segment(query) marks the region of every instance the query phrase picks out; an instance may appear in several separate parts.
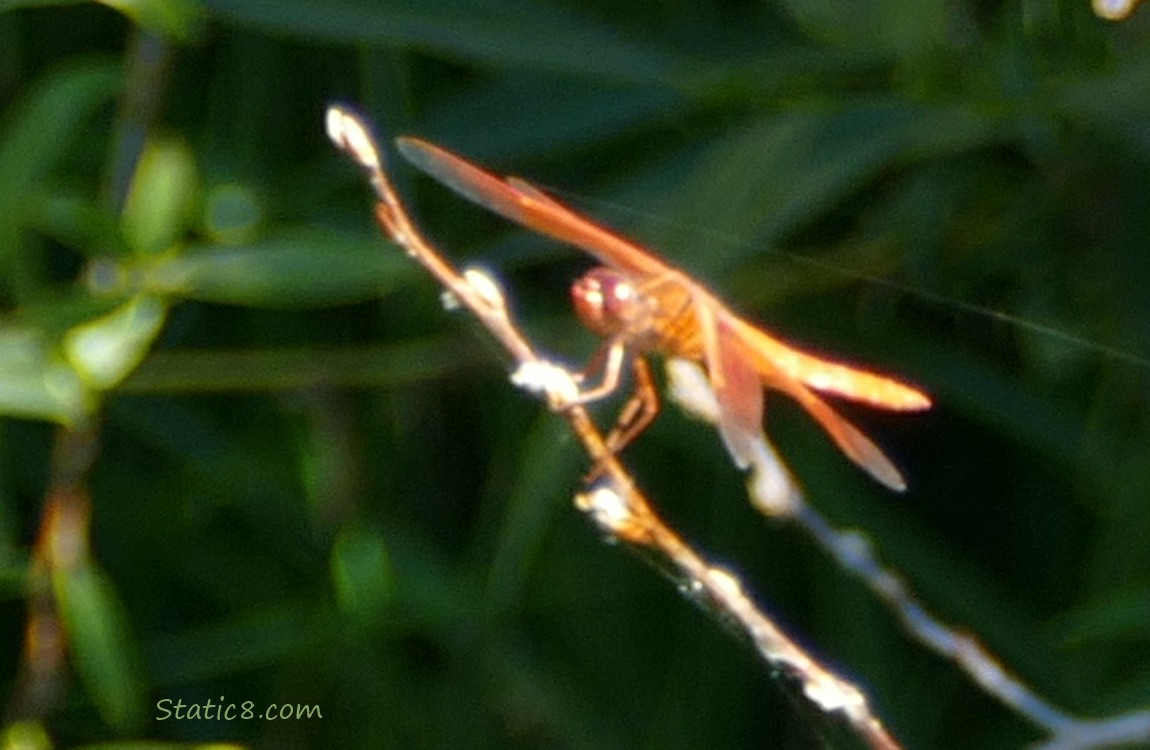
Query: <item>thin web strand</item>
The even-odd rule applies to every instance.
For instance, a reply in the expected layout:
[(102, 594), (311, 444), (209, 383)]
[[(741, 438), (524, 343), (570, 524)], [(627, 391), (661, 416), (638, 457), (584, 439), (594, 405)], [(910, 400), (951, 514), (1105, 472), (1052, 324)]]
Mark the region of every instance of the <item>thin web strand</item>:
[[(855, 281), (859, 281), (900, 293), (921, 301), (989, 320), (1002, 322), (1021, 330), (1123, 363), (1150, 371), (1150, 355), (1143, 355), (1078, 334), (1073, 333), (1052, 324), (1043, 323), (987, 306), (965, 301), (943, 293), (917, 287), (892, 279), (863, 272), (814, 257), (769, 246), (762, 254), (778, 257), (793, 263)], [(547, 186), (547, 192), (588, 205), (593, 205), (660, 223), (666, 226), (682, 228), (686, 232), (732, 247), (746, 246), (746, 242), (721, 231), (696, 225), (684, 226), (657, 213), (640, 210), (615, 202), (592, 198), (575, 192), (560, 190)]]

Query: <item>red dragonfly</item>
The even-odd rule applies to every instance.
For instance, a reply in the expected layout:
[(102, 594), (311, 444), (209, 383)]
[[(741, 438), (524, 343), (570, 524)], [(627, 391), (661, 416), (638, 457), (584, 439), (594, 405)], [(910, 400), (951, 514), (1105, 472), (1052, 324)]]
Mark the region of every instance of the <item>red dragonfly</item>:
[[(704, 364), (718, 404), (718, 423), (723, 439), (743, 469), (752, 463), (756, 444), (763, 442), (763, 386), (785, 392), (809, 413), (850, 459), (881, 483), (898, 492), (907, 487), (901, 473), (870, 439), (817, 395), (816, 390), (892, 411), (916, 411), (930, 408), (930, 398), (917, 389), (892, 378), (807, 354), (782, 342), (737, 316), (702, 284), (648, 250), (625, 239), (560, 204), (539, 189), (516, 177), (500, 178), (431, 143), (406, 136), (397, 140), (398, 151), (413, 165), (466, 198), (514, 222), (584, 250), (603, 264), (576, 281), (572, 288), (573, 304), (584, 325), (605, 338), (616, 364), (630, 352), (640, 380), (645, 381), (655, 401), (647, 403), (649, 415), (627, 429), (625, 436), (615, 433), (607, 440), (615, 450), (636, 437), (654, 416), (658, 404), (642, 354), (652, 351)], [(613, 377), (604, 375), (604, 390), (614, 389), (618, 382), (618, 363)]]

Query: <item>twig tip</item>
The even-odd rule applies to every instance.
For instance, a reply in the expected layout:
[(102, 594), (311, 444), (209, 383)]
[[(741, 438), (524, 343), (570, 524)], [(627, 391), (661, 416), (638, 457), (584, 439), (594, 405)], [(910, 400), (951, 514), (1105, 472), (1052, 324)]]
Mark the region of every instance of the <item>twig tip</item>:
[(328, 137), (335, 145), (354, 159), (365, 169), (374, 170), (380, 169), (382, 160), (379, 150), (363, 115), (348, 106), (340, 104), (328, 105), (325, 115), (325, 127)]

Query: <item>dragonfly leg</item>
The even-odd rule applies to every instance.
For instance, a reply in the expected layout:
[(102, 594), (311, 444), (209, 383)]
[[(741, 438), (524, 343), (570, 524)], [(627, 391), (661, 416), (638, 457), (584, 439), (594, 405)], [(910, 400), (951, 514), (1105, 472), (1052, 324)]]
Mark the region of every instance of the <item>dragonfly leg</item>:
[(598, 349), (582, 372), (575, 376), (580, 385), (590, 379), (589, 375), (597, 370), (602, 370), (602, 378), (597, 385), (581, 390), (577, 398), (572, 401), (571, 405), (584, 404), (603, 399), (617, 391), (622, 377), (622, 369), (627, 352), (626, 344), (621, 338), (617, 337), (607, 341)]
[[(649, 362), (644, 356), (635, 356), (632, 360), (632, 368), (635, 384), (633, 392), (621, 410), (614, 426), (608, 434), (605, 440), (608, 449), (612, 455), (616, 455), (646, 430), (657, 415), (660, 408), (660, 401)], [(601, 462), (597, 462), (584, 478), (584, 482), (589, 484), (601, 476), (604, 468)]]
[(644, 432), (658, 414), (660, 403), (649, 361), (645, 357), (637, 356), (632, 359), (632, 368), (635, 381), (635, 388), (620, 413), (615, 425), (606, 438), (607, 445), (613, 453), (618, 453)]

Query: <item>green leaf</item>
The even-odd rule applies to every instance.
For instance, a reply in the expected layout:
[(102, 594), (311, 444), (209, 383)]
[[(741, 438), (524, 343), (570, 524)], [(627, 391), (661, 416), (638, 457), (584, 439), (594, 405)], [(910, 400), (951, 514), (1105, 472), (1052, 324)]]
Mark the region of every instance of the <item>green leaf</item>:
[(785, 4), (801, 28), (812, 37), (842, 48), (860, 50), (874, 57), (898, 54), (912, 54), (916, 51), (944, 41), (950, 14), (954, 12), (948, 3), (938, 0), (787, 0)]
[[(681, 224), (723, 228), (723, 247), (734, 253), (755, 253), (821, 215), (894, 166), (931, 155), (955, 153), (1001, 137), (991, 121), (963, 109), (932, 107), (880, 97), (850, 102), (842, 106), (811, 105), (766, 118), (743, 130), (735, 130), (711, 143), (691, 174), (675, 186), (674, 199), (665, 208)], [(729, 264), (732, 258), (709, 252), (691, 260), (691, 267), (706, 270)], [(658, 232), (668, 233), (666, 225), (642, 233), (656, 238), (655, 245), (673, 246), (675, 235), (660, 243)]]
[(1074, 609), (1059, 616), (1051, 629), (1056, 637), (1065, 645), (1081, 646), (1085, 644), (1104, 643), (1118, 641), (1145, 642), (1150, 635), (1147, 631), (1146, 624), (1150, 619), (1150, 589), (1142, 587), (1120, 590), (1107, 591), (1105, 598), (1086, 602)]
[(247, 746), (230, 743), (179, 743), (125, 740), (81, 746), (77, 746), (74, 750), (244, 750)]
[(241, 247), (214, 248), (177, 257), (168, 257), (144, 268), (136, 281), (139, 290), (154, 294), (227, 304), (280, 308), (308, 308), (351, 303), (373, 298), (415, 277), (415, 266), (403, 253), (377, 237), (361, 238), (301, 231), (295, 235)]
[(77, 670), (103, 717), (113, 727), (122, 731), (138, 726), (143, 715), (144, 699), (143, 677), (128, 619), (112, 585), (93, 563), (83, 562), (76, 566), (56, 571), (53, 576), (53, 585), (61, 616), (68, 635), (70, 651)]
[(119, 11), (133, 20), (133, 22), (153, 33), (185, 42), (193, 40), (202, 30), (202, 9), (196, 0), (99, 0), (104, 4)]
[(26, 297), (43, 283), (34, 270), (40, 267), (40, 259), (28, 257), (21, 235), (23, 230), (33, 219), (38, 191), (68, 150), (77, 135), (89, 128), (93, 113), (108, 102), (121, 86), (119, 66), (91, 60), (60, 69), (41, 80), (24, 103), (9, 112), (7, 121), (0, 133), (0, 280), (19, 298)]
[(125, 740), (81, 746), (77, 746), (74, 750), (244, 750), (247, 746), (230, 743), (180, 743)]
[(104, 255), (110, 253), (125, 254), (129, 252), (122, 234), (122, 218), (97, 200), (72, 191), (60, 190), (44, 196), (37, 204), (33, 227), (75, 251), (93, 256)]
[(223, 621), (215, 620), (205, 627), (185, 628), (173, 635), (152, 639), (148, 643), (147, 658), (159, 680), (169, 684), (203, 680), (239, 671), (263, 669), (294, 658), (328, 639), (326, 632), (327, 620), (315, 614), (314, 609), (297, 602), (274, 606), (262, 605), (249, 614), (241, 614)]
[(66, 356), (75, 369), (90, 387), (99, 390), (106, 390), (116, 385), (136, 367), (146, 354), (149, 346), (159, 332), (166, 318), (167, 306), (154, 296), (139, 295), (108, 315), (73, 328), (65, 335), (63, 344)]
[(219, 17), (244, 26), (253, 26), (273, 33), (289, 33), (310, 39), (349, 44), (406, 46), (448, 56), (477, 60), (506, 67), (528, 67), (643, 80), (670, 77), (674, 59), (635, 40), (627, 39), (581, 16), (548, 5), (501, 1), (456, 4), (416, 2), (381, 3), (316, 1), (284, 3), (277, 0), (207, 0), (206, 7)]
[(16, 721), (6, 726), (0, 736), (0, 747), (4, 750), (52, 750), (53, 745), (50, 737), (42, 724), (35, 721)]
[(25, 7), (49, 7), (63, 5), (75, 5), (77, 0), (0, 0), (0, 12)]
[(197, 194), (197, 177), (194, 157), (187, 145), (176, 139), (157, 139), (147, 145), (138, 163), (125, 205), (122, 219), (125, 239), (137, 254), (154, 254), (167, 249), (183, 236), (187, 229)]
[(394, 598), (395, 584), (394, 575), (384, 539), (378, 532), (370, 529), (344, 529), (337, 538), (332, 552), (331, 569), (334, 586), (340, 607), (356, 624), (365, 629), (379, 624), (389, 604)]
[(44, 339), (42, 333), (35, 329), (12, 324), (0, 326), (0, 414), (48, 420), (66, 424), (74, 422), (88, 412), (92, 406), (91, 395), (78, 375), (55, 351)]
[(657, 87), (605, 88), (595, 80), (573, 80), (565, 87), (564, 96), (556, 98), (545, 108), (533, 113), (530, 122), (514, 128), (475, 128), (475, 122), (498, 122), (509, 113), (522, 109), (524, 102), (545, 100), (550, 94), (552, 83), (549, 79), (530, 76), (525, 78), (498, 78), (487, 85), (478, 85), (450, 100), (450, 106), (439, 107), (427, 113), (425, 135), (475, 159), (481, 159), (494, 166), (525, 156), (547, 156), (558, 148), (575, 151), (648, 130), (662, 123), (674, 123), (689, 115), (694, 103), (677, 92)]

